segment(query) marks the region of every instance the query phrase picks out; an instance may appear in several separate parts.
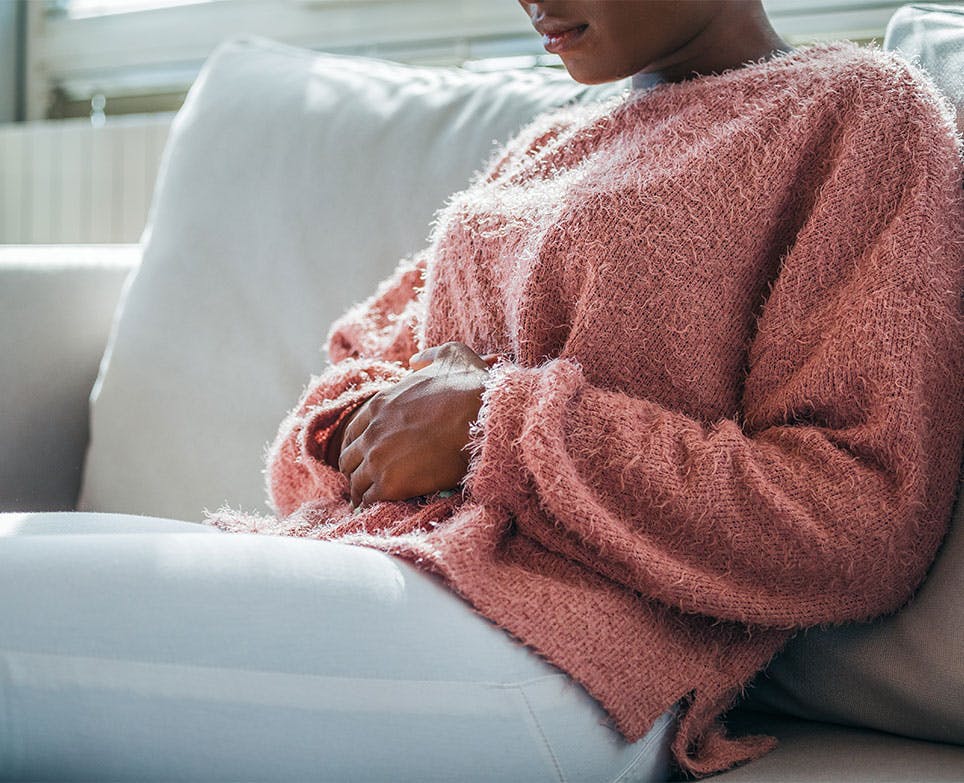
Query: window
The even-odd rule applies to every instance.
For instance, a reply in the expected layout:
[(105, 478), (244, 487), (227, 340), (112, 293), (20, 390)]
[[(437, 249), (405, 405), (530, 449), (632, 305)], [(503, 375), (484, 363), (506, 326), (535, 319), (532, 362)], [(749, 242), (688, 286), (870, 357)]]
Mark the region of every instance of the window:
[[(176, 109), (207, 55), (224, 39), (241, 34), (255, 34), (294, 45), (338, 53), (357, 54), (428, 65), (463, 65), (481, 70), (539, 64), (562, 64), (555, 55), (547, 55), (515, 0), (50, 0), (27, 3), (27, 117), (34, 118), (90, 115), (93, 100), (108, 114)], [(776, 30), (793, 45), (832, 38), (847, 38), (862, 43), (882, 40), (887, 21), (902, 2), (897, 0), (763, 0)]]
[(212, 0), (48, 0), (46, 12), (53, 15), (62, 14), (74, 19), (87, 17), (147, 10), (182, 5), (187, 5), (202, 2), (208, 2)]

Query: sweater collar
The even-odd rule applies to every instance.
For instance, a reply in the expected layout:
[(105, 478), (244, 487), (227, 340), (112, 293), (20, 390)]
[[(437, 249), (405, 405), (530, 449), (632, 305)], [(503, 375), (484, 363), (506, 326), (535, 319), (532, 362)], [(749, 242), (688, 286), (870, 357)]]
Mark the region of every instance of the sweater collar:
[(692, 90), (720, 87), (736, 82), (751, 80), (761, 74), (770, 74), (813, 58), (835, 53), (859, 51), (860, 45), (846, 39), (842, 39), (795, 47), (789, 51), (782, 51), (775, 55), (765, 56), (722, 71), (699, 75), (690, 79), (678, 82), (660, 82), (654, 85), (627, 89), (624, 95), (624, 104), (632, 103), (641, 98), (655, 93), (668, 94), (682, 93)]

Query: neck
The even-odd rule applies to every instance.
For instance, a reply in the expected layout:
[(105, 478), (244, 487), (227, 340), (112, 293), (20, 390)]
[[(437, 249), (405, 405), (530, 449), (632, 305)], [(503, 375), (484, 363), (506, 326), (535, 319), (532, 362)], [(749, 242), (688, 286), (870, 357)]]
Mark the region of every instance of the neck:
[(764, 13), (747, 18), (730, 14), (720, 14), (678, 49), (648, 65), (632, 77), (632, 89), (648, 88), (660, 83), (685, 81), (694, 77), (739, 68), (751, 61), (768, 60), (782, 53), (788, 53), (795, 50), (774, 31)]

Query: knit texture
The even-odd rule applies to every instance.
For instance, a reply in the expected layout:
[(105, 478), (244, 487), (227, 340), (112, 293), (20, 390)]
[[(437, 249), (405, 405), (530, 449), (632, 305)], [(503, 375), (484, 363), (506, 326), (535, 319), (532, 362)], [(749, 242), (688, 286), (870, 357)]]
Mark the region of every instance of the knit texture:
[[(775, 746), (773, 737), (729, 737), (723, 718), (746, 684), (799, 628), (872, 619), (899, 609), (923, 580), (947, 529), (964, 443), (964, 201), (960, 139), (951, 107), (924, 73), (898, 55), (839, 41), (817, 44), (739, 68), (626, 93), (599, 104), (554, 109), (528, 125), (438, 211), (427, 249), (404, 259), (373, 295), (337, 320), (328, 335), (329, 366), (310, 383), (269, 450), (266, 473), (273, 518), (222, 509), (206, 521), (225, 530), (304, 536), (378, 548), (436, 573), (476, 611), (582, 684), (605, 708), (615, 731), (634, 742), (675, 702), (684, 702), (673, 750), (678, 769), (698, 778), (759, 757)], [(489, 373), (479, 417), (471, 429), (469, 470), (460, 493), (378, 503), (352, 515), (347, 479), (322, 461), (328, 437), (345, 413), (407, 375), (412, 353), (453, 339), (501, 357)]]

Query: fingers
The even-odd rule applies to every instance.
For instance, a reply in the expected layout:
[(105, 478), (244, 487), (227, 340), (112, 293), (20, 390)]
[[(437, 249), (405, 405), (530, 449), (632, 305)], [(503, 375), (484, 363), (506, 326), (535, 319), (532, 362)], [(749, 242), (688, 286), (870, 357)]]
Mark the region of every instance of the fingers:
[(350, 479), (350, 494), (351, 498), (350, 502), (353, 508), (357, 509), (361, 507), (364, 494), (371, 486), (371, 482), (362, 482), (362, 475), (356, 476), (353, 475)]
[(364, 452), (358, 440), (367, 428), (372, 420), (372, 414), (370, 400), (356, 410), (343, 432), (340, 455), (338, 462), (338, 470), (349, 478), (364, 457)]
[(428, 352), (421, 352), (413, 355), (409, 360), (409, 366), (411, 370), (416, 371), (422, 369), (432, 363), (432, 359), (427, 358), (426, 353)]
[(357, 512), (362, 506), (369, 505), (379, 499), (378, 492), (365, 459), (368, 449), (364, 435), (375, 417), (369, 400), (358, 409), (344, 431), (343, 442), (338, 464), (339, 471), (348, 478), (352, 506)]
[(465, 344), (457, 341), (451, 341), (440, 345), (430, 347), (413, 355), (409, 361), (409, 367), (413, 370), (417, 371), (442, 358), (451, 358), (460, 357), (473, 366), (479, 366), (480, 362), (489, 366), (498, 359), (498, 354), (488, 354), (484, 357), (479, 355), (471, 348)]
[(357, 509), (362, 503), (363, 497), (373, 484), (370, 474), (369, 466), (365, 461), (364, 437), (359, 437), (343, 448), (339, 461), (339, 470), (348, 480), (352, 507)]
[(351, 505), (356, 511), (360, 509), (371, 505), (377, 501), (391, 499), (382, 486), (370, 476), (366, 464), (364, 464), (349, 476), (350, 496)]
[(366, 490), (361, 493), (360, 499), (358, 505), (361, 507), (366, 507), (381, 499), (380, 494), (376, 489), (375, 484), (370, 484)]
[(369, 505), (377, 500), (374, 490), (374, 484), (363, 469), (355, 472), (349, 477), (350, 487), (351, 504), (353, 508), (357, 509), (365, 505)]
[(460, 343), (451, 342), (436, 346), (431, 347), (412, 356), (409, 361), (409, 365), (411, 369), (417, 371), (437, 361), (449, 351), (451, 350), (450, 346), (461, 345)]
[(344, 431), (341, 450), (338, 462), (338, 469), (348, 479), (352, 506), (357, 511), (361, 506), (370, 504), (379, 498), (374, 487), (375, 483), (365, 460), (369, 449), (369, 444), (364, 436), (367, 430), (371, 426), (380, 407), (380, 392), (371, 397), (356, 410)]
[(415, 371), (419, 370), (434, 362), (442, 346), (433, 346), (415, 354), (409, 359), (409, 367)]
[(342, 449), (338, 462), (338, 470), (343, 474), (350, 479), (353, 474), (358, 468), (364, 458), (364, 450), (357, 439), (350, 444), (346, 442)]
[[(377, 501), (410, 497), (438, 488), (431, 484), (436, 478), (426, 481), (423, 475), (407, 461), (401, 473), (388, 467), (390, 463), (397, 466), (398, 432), (407, 431), (399, 422), (404, 418), (402, 412), (394, 416), (396, 398), (387, 392), (381, 396), (377, 394), (361, 407), (345, 427), (337, 469), (348, 478), (352, 507), (361, 508)], [(462, 342), (452, 341), (412, 354), (408, 363), (411, 370), (416, 371), (438, 362), (440, 366), (428, 372), (452, 383), (476, 383), (484, 372), (502, 357), (498, 354), (480, 355)], [(412, 378), (411, 384), (420, 384), (427, 376)]]

